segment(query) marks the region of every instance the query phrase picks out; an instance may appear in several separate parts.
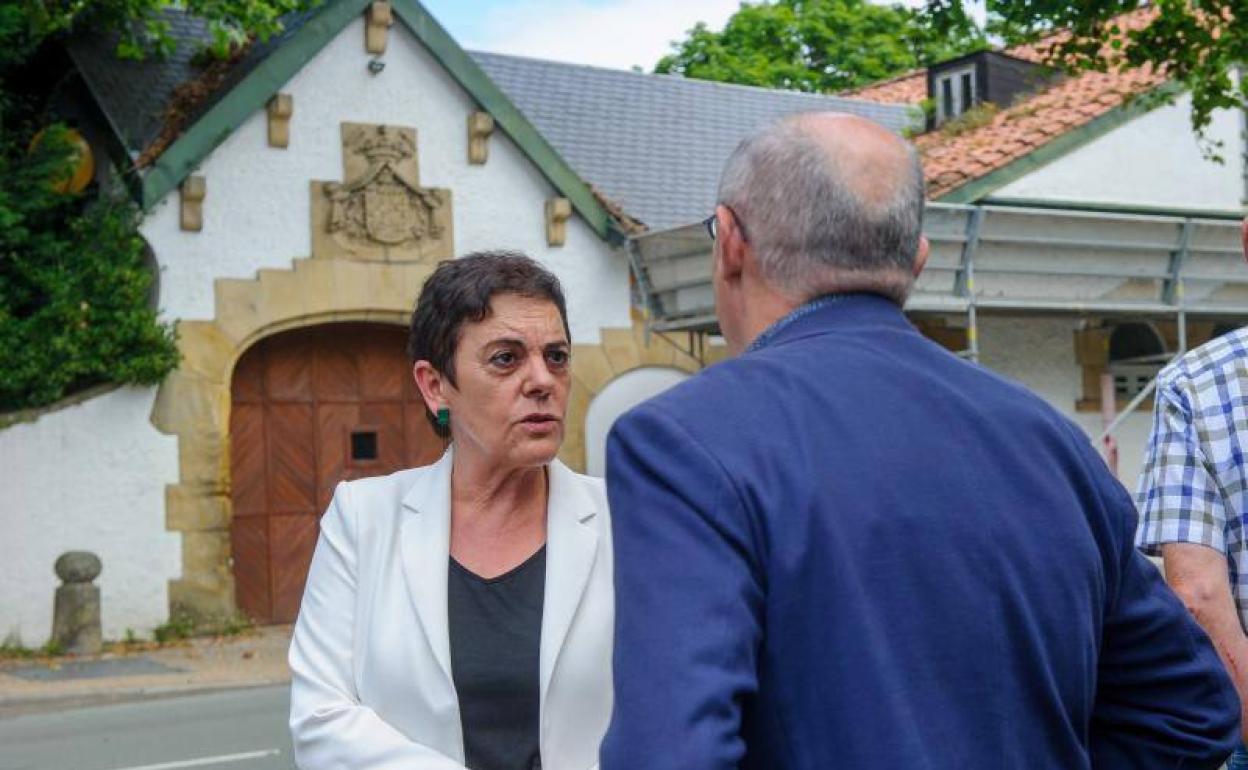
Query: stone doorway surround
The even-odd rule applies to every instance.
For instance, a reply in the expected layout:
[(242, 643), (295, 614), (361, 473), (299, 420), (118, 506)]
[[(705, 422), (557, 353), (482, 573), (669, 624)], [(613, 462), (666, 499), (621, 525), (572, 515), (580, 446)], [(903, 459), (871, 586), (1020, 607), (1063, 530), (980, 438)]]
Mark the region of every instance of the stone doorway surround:
[[(169, 581), (170, 616), (185, 616), (209, 625), (234, 617), (237, 611), (230, 548), (230, 388), (234, 366), (246, 350), (260, 340), (282, 331), (333, 322), (374, 322), (406, 326), (414, 299), (436, 264), (429, 262), (386, 263), (329, 258), (296, 259), (291, 270), (260, 269), (255, 279), (216, 279), (214, 320), (179, 322), (177, 326), (182, 363), (161, 385), (150, 417), (157, 430), (178, 437), (179, 482), (166, 488), (166, 528), (182, 535), (182, 577)], [(585, 468), (585, 419), (590, 402), (614, 377), (642, 366), (668, 366), (694, 373), (702, 365), (665, 339), (651, 334), (648, 342), (639, 322), (631, 328), (603, 329), (599, 345), (573, 344), (573, 380), (568, 403), (567, 431), (560, 458), (577, 471)], [(708, 362), (724, 357), (723, 347), (706, 348)]]

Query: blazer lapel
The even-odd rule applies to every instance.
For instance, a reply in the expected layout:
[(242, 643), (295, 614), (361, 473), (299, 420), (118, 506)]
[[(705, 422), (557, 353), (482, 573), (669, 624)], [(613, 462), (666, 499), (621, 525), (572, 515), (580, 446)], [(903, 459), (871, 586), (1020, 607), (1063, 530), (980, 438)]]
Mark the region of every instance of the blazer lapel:
[(586, 523), (596, 512), (596, 506), (575, 475), (557, 459), (549, 464), (549, 484), (547, 514), (547, 568), (540, 650), (540, 694), (544, 704), (557, 663), (588, 582), (598, 551), (598, 532)]
[(433, 653), (446, 678), (446, 682), (453, 687), (450, 652), (448, 608), (448, 563), (450, 544), (450, 488), (453, 457), (450, 449), (408, 492), (402, 500), (407, 510), (400, 527), (402, 566), (408, 589), (421, 625)]

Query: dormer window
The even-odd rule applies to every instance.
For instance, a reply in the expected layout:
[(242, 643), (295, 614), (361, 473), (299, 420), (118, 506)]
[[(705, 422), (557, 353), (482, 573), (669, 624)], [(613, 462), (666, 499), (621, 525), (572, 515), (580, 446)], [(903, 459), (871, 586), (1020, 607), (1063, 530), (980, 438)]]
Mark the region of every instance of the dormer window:
[(1001, 106), (1008, 106), (1017, 98), (1045, 87), (1056, 73), (1041, 65), (992, 51), (979, 51), (930, 67), (928, 71), (929, 129), (935, 128), (966, 113), (981, 103), (989, 102)]
[(977, 92), (975, 80), (975, 67), (973, 65), (941, 74), (936, 80), (937, 90), (937, 123), (941, 124), (948, 120), (963, 114), (975, 104)]

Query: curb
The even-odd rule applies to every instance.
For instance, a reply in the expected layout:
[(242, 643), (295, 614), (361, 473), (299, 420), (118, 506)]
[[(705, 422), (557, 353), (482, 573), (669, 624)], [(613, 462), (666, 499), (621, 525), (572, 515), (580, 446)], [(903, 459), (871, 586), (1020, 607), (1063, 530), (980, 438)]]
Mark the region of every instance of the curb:
[(253, 689), (290, 684), (289, 676), (232, 683), (211, 682), (176, 685), (142, 687), (127, 689), (104, 689), (87, 692), (60, 693), (46, 696), (39, 695), (31, 696), (0, 697), (0, 719), (7, 719), (32, 714), (43, 713), (105, 705), (113, 705), (144, 700), (162, 699), (238, 690)]

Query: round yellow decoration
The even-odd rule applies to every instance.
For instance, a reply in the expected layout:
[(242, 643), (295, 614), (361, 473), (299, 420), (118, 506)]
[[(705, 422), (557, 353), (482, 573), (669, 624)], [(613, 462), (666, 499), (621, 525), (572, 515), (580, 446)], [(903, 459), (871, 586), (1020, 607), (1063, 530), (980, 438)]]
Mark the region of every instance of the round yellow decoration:
[[(95, 169), (94, 155), (91, 146), (77, 130), (71, 128), (66, 130), (66, 137), (72, 149), (73, 163), (72, 171), (68, 176), (52, 184), (52, 189), (58, 193), (67, 194), (77, 194), (85, 190), (94, 177)], [(30, 143), (30, 151), (38, 146), (46, 133), (45, 128), (36, 134)]]

